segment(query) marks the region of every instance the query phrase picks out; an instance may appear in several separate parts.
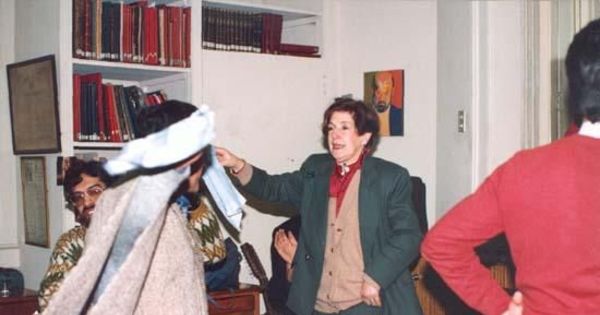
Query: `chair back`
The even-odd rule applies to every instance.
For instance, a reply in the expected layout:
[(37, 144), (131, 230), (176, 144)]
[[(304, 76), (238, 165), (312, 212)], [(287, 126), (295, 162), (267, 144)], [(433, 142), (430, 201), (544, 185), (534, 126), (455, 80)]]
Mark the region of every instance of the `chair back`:
[(421, 231), (423, 235), (427, 233), (428, 227), (428, 223), (426, 209), (426, 187), (424, 183), (420, 177), (411, 176), (412, 188), (412, 199), (414, 207), (418, 220)]
[(251, 270), (254, 275), (259, 281), (259, 286), (263, 295), (264, 302), (267, 310), (267, 314), (275, 314), (274, 310), (269, 301), (266, 288), (268, 284), (268, 278), (264, 268), (261, 262), (252, 245), (248, 243), (245, 243), (240, 246), (243, 255), (247, 262)]

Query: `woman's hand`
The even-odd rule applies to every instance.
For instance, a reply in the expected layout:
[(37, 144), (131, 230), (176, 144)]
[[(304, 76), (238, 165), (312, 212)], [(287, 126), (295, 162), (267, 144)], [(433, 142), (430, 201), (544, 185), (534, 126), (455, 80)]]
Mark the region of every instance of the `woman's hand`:
[(235, 173), (245, 166), (245, 160), (241, 159), (226, 149), (221, 147), (215, 147), (215, 152), (218, 160), (221, 165), (228, 168), (232, 169)]
[(275, 233), (274, 246), (275, 248), (284, 261), (289, 265), (291, 265), (294, 256), (297, 249), (297, 241), (291, 231), (286, 232), (282, 229), (280, 229)]
[(504, 315), (521, 315), (523, 312), (523, 297), (521, 292), (517, 291), (513, 296), (507, 310), (503, 313), (501, 314)]
[(363, 281), (362, 287), (361, 290), (361, 296), (362, 300), (365, 304), (370, 306), (381, 307), (382, 305), (379, 292), (379, 288), (373, 284), (372, 284), (367, 281)]

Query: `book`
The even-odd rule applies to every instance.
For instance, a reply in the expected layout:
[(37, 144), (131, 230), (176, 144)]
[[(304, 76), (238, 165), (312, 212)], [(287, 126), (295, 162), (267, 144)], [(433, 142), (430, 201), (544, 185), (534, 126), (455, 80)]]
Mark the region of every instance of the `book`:
[(81, 79), (79, 74), (73, 74), (73, 133), (73, 137), (74, 141), (81, 141), (81, 115), (80, 111), (81, 107)]
[(73, 0), (73, 16), (72, 25), (73, 57), (80, 58), (85, 58), (85, 54), (84, 47), (83, 37), (85, 26), (85, 6), (84, 8), (85, 3), (79, 0)]
[(106, 132), (104, 129), (103, 101), (102, 82), (102, 75), (99, 73), (90, 73), (92, 74), (81, 75), (80, 78), (81, 83), (86, 83), (91, 84), (95, 91), (91, 92), (92, 94), (87, 100), (85, 117), (88, 122), (88, 136), (91, 136), (86, 140), (105, 141), (106, 136)]
[(144, 7), (143, 10), (144, 10), (143, 23), (144, 28), (143, 31), (144, 36), (143, 45), (143, 63), (148, 64), (155, 65), (159, 63), (158, 56), (157, 33), (158, 35), (158, 12), (157, 8), (153, 7)]
[(305, 55), (310, 54), (316, 54), (320, 51), (318, 46), (308, 45), (293, 44), (285, 43), (281, 43), (280, 46), (280, 52), (284, 54), (292, 54), (297, 53)]

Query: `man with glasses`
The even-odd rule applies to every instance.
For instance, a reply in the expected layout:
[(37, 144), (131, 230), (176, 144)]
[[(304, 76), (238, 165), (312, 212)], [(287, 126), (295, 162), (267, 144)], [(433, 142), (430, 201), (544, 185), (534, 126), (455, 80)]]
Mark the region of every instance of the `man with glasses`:
[(73, 159), (64, 179), (64, 192), (68, 207), (74, 214), (77, 225), (61, 235), (53, 250), (47, 271), (41, 283), (38, 295), (38, 300), (40, 311), (44, 310), (53, 294), (59, 289), (64, 279), (69, 272), (77, 263), (83, 251), (85, 235), (93, 214), (97, 200), (110, 183), (110, 177), (103, 168), (101, 163), (97, 161), (85, 161)]

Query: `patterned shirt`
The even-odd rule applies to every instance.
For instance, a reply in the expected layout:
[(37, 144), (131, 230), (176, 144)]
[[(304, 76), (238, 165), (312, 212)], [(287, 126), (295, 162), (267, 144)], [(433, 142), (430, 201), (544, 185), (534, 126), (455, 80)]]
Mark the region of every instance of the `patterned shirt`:
[(226, 250), (224, 240), (221, 231), (219, 221), (207, 198), (205, 197), (201, 197), (201, 202), (197, 208), (189, 212), (188, 229), (191, 233), (195, 233), (200, 241), (200, 244), (193, 244), (194, 249), (202, 252), (205, 264), (212, 264), (222, 261), (226, 256)]
[(40, 285), (40, 289), (38, 293), (38, 301), (40, 312), (46, 308), (51, 297), (60, 287), (64, 279), (69, 272), (77, 263), (83, 251), (86, 228), (81, 226), (76, 226), (65, 233), (61, 235), (55, 246), (51, 256), (48, 268)]

